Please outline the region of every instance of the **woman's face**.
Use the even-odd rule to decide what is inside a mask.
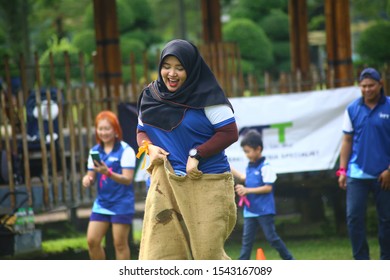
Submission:
[[[97,134],[98,136],[101,140],[105,144],[114,142],[116,137],[116,133],[113,127],[107,119],[103,119],[99,121],[97,125]]]
[[[187,78],[187,74],[184,68],[181,64],[179,60],[174,56],[167,56],[163,61],[160,73],[165,84],[167,88],[170,92],[174,92],[178,90],[183,84]]]

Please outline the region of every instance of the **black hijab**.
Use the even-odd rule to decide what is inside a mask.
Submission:
[[[233,108],[218,83],[212,72],[201,56],[196,46],[187,41],[178,39],[168,42],[161,53],[158,71],[158,79],[147,86],[142,92],[138,101],[138,109],[141,115],[142,122],[159,128],[165,130],[169,131],[178,126],[184,117],[185,112],[188,108],[201,109],[208,106],[226,104]],[[164,83],[160,72],[164,59],[168,56],[174,56],[180,61],[186,72],[187,78],[181,87],[176,92],[169,92]]]

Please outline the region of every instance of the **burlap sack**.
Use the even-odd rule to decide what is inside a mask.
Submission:
[[[159,259],[172,260],[176,259],[185,260],[219,260],[230,259],[224,251],[224,243],[234,228],[236,221],[236,207],[234,199],[234,190],[233,177],[231,173],[217,174],[204,174],[200,180],[192,180],[185,176],[178,176],[174,174],[169,162],[165,160],[164,164],[152,166],[147,170],[151,173],[151,183],[146,200],[139,260],[155,260]]]

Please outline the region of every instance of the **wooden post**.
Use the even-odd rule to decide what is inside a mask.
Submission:
[[[75,92],[76,96],[76,100],[77,122],[78,141],[79,159],[79,173],[80,173],[82,177],[86,172],[85,165],[86,161],[85,154],[85,141],[83,133],[82,108],[85,108],[85,104],[81,98],[80,93],[80,88],[76,88]],[[81,200],[83,200],[85,196],[85,188],[81,186],[80,192]]]
[[[50,189],[49,185],[48,162],[46,142],[46,138],[44,129],[42,108],[41,95],[41,88],[37,87],[35,91],[36,93],[36,104],[38,115],[39,140],[40,140],[42,166],[43,180],[43,187],[44,203],[46,207],[50,207],[50,198],[49,193]]]
[[[222,36],[220,16],[220,5],[219,0],[201,0],[202,21],[203,33],[203,43],[218,42],[222,42]]]
[[[64,129],[64,122],[65,124],[64,115],[67,110],[64,110],[64,104],[63,106],[65,100],[63,100],[63,92],[59,89],[58,88],[57,95],[58,107],[59,111],[58,118],[59,140],[58,138],[59,148],[59,154],[61,158],[62,178],[62,202],[66,202],[67,191],[68,185],[68,180],[67,176],[68,176],[66,160],[65,149]]]
[[[56,204],[58,203],[58,191],[57,160],[56,148],[55,143],[56,139],[54,139],[54,130],[52,114],[51,102],[51,94],[50,89],[46,89],[46,95],[47,103],[46,108],[48,119],[49,128],[50,142],[50,148],[51,164],[52,174],[51,174],[53,190],[53,203]]]
[[[70,70],[71,68],[69,54],[66,52],[64,52],[65,69],[66,77],[66,92],[65,90],[66,95],[65,99],[67,104],[68,126],[69,128],[70,150],[70,157],[71,159],[70,164],[70,169],[71,197],[72,205],[75,206],[78,202],[79,198],[77,194],[78,184],[76,180],[76,173],[77,175],[76,166],[76,144],[75,123],[73,109],[74,104],[74,100],[71,87],[70,78]]]
[[[12,91],[17,89],[12,89],[11,77],[10,75],[9,58],[5,56],[4,61],[4,65],[6,76],[7,85],[8,87],[6,92],[7,98],[7,103],[9,104],[5,104],[6,108],[8,112],[8,117],[10,122],[11,128],[11,138],[12,142],[11,143],[12,157],[16,157],[17,155],[17,149],[16,128],[16,120],[15,120],[17,109],[17,101],[16,103],[17,98],[13,96],[13,95]]]
[[[9,187],[9,191],[14,193],[15,189],[12,162],[12,156],[10,140],[9,132],[8,127],[9,129],[9,120],[6,114],[6,105],[5,94],[2,93],[4,92],[0,92],[0,96],[1,112],[0,111],[1,116],[0,120],[3,119],[4,134],[4,138],[6,149],[7,165],[8,171]],[[11,206],[13,209],[16,205],[16,199],[15,195],[10,197],[11,201]],[[0,124],[1,126],[1,121]]]
[[[297,75],[295,73],[299,71],[301,74],[303,85],[302,90],[310,90],[312,86],[310,80],[310,71],[309,48],[308,40],[307,21],[307,7],[306,0],[290,0],[289,3],[290,36],[291,60],[293,76]]]
[[[119,97],[119,87],[122,83],[122,79],[121,60],[119,42],[119,35],[117,19],[116,1],[97,0],[93,0],[95,29],[97,50],[97,71],[98,87],[104,87],[107,93],[111,96],[111,94]],[[110,92],[111,85],[115,92]],[[106,108],[110,108],[109,103]]]
[[[340,87],[353,85],[354,81],[353,74],[351,40],[350,28],[349,5],[349,0],[326,0],[325,3],[326,29],[326,43],[328,70],[327,74],[328,87],[332,85],[331,68],[334,72],[334,87]]]
[[[135,57],[134,52],[131,52],[130,55],[130,69],[131,93],[130,100],[134,102],[138,101],[137,100],[138,94],[137,84],[138,84],[136,71],[135,64]]]

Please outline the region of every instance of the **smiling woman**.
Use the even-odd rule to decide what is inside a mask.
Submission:
[[[224,250],[224,243],[234,227],[236,219],[236,211],[234,197],[233,180],[224,150],[238,139],[238,133],[232,107],[210,69],[201,56],[196,46],[185,40],[173,40],[166,45],[161,54],[159,66],[159,77],[142,92],[138,103],[139,117],[137,139],[139,146],[148,152],[151,164],[148,170],[151,175],[151,182],[147,197],[140,249],[140,259],[229,259]]]
[[[174,56],[169,56],[164,59],[160,73],[167,88],[170,92],[174,92],[181,87],[187,78],[187,75],[185,70],[178,59]]]

